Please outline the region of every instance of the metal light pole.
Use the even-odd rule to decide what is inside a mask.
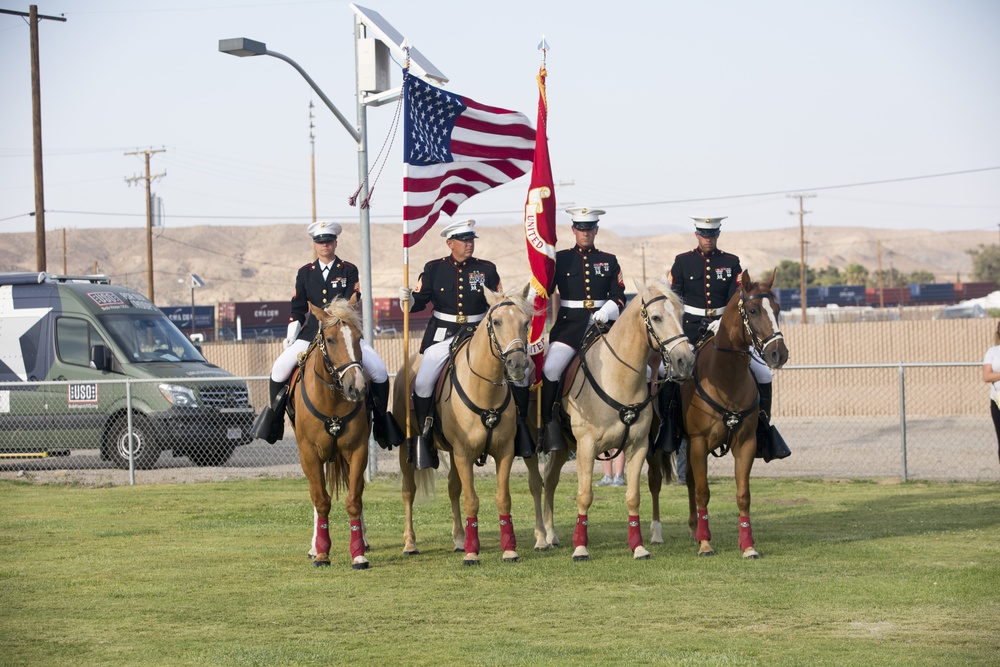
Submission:
[[[265,43],[245,38],[234,38],[219,40],[219,51],[240,57],[266,55],[282,60],[296,69],[340,122],[358,146],[358,172],[363,185],[359,197],[362,202],[368,195],[367,173],[368,169],[367,156],[367,139],[365,134],[364,103],[359,101],[358,110],[360,130],[350,123],[299,64],[283,54],[268,50]],[[370,227],[369,208],[359,206],[361,252],[360,263],[360,276],[363,287],[362,302],[362,313],[365,339],[374,341],[373,328],[373,308],[371,270]]]

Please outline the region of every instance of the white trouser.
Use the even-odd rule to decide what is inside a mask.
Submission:
[[[310,345],[310,341],[297,339],[292,345],[285,349],[272,365],[271,379],[276,382],[285,382],[290,376],[298,362],[297,358],[300,353],[306,351]],[[362,354],[361,362],[372,383],[379,384],[388,380],[387,368],[384,362],[363,337],[360,342]]]
[[[452,337],[431,345],[424,350],[418,370],[413,382],[415,394],[420,397],[428,398],[433,395],[434,388],[441,371],[446,364],[449,356]]]
[[[773,379],[773,374],[771,370],[760,357],[755,348],[751,347],[751,354],[750,369],[759,384],[771,383]]]
[[[563,372],[576,353],[575,349],[564,343],[560,342],[555,342],[550,345],[545,357],[543,368],[543,374],[546,379],[555,382],[559,380]]]
[[[441,371],[447,363],[449,356],[452,337],[432,345],[425,349],[416,376],[413,381],[414,392],[418,397],[428,398],[432,396]],[[524,379],[519,382],[511,382],[512,385],[520,387],[529,386],[534,375],[534,365],[529,356],[528,367]]]

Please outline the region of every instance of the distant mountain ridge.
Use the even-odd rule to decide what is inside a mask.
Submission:
[[[154,300],[160,305],[191,304],[190,273],[198,274],[206,285],[195,290],[195,301],[199,306],[228,301],[285,301],[291,298],[296,269],[312,260],[312,245],[303,225],[273,225],[269,226],[202,226],[154,229],[153,234]],[[938,282],[972,281],[970,250],[997,242],[996,232],[974,230],[964,231],[891,230],[850,227],[813,227],[805,229],[806,266],[818,268],[859,263],[871,272],[877,270],[880,252],[882,268],[909,273],[919,270],[930,271]],[[66,273],[77,274],[103,273],[148,295],[145,229],[67,229],[66,234]],[[675,255],[695,247],[693,232],[621,237],[610,223],[603,225],[597,239],[598,248],[617,254],[630,292],[635,279],[663,277],[668,271]],[[767,274],[783,260],[800,261],[799,228],[749,232],[724,231],[719,247],[740,256],[743,266],[755,277]],[[522,226],[479,226],[476,255],[496,263],[505,287],[520,285],[530,279]],[[400,225],[374,224],[370,226],[373,297],[395,297],[404,278]],[[35,233],[0,233],[0,272],[36,270]],[[443,240],[434,232],[409,251],[409,283],[414,286],[425,261],[448,254]],[[344,223],[337,255],[360,266],[358,223]],[[49,273],[63,273],[63,231],[55,230],[47,233],[46,254]],[[558,250],[570,246],[573,237],[567,225],[560,228]]]

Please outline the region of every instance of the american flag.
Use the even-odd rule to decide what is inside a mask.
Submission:
[[[460,204],[473,195],[514,180],[531,170],[535,145],[535,132],[526,116],[521,113],[484,105],[434,86],[404,72],[404,161],[406,165],[404,179],[404,248],[415,246],[442,214],[453,215]]]

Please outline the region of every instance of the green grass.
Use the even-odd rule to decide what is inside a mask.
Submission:
[[[514,517],[521,563],[501,563],[492,478],[479,479],[482,565],[464,568],[452,549],[450,512],[442,482],[437,498],[416,508],[419,557],[402,556],[402,506],[397,479],[379,478],[365,491],[371,570],[352,571],[347,551],[347,523],[341,500],[331,517],[333,567],[314,569],[305,555],[311,535],[311,511],[305,480],[252,480],[221,483],[100,488],[0,482],[0,665],[31,665],[575,665],[665,664],[670,665],[998,665],[1000,654],[1000,489],[994,484],[882,484],[870,481],[754,480],[753,529],[762,560],[744,562],[738,553],[734,485],[730,479],[713,480],[712,525],[716,557],[699,559],[688,536],[686,492],[675,485],[665,490],[664,545],[649,545],[649,495],[644,491],[641,517],[652,561],[636,562],[628,552],[623,488],[597,488],[590,516],[590,562],[571,562],[575,476],[565,475],[557,496],[557,529],[565,547],[547,552],[533,552],[531,503],[525,477],[514,477]]]

